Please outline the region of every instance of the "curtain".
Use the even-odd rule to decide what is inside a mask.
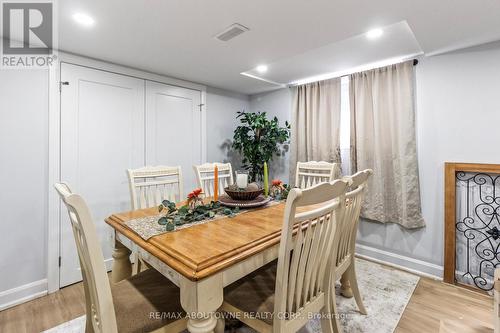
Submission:
[[[398,223],[406,228],[417,228],[425,225],[421,212],[416,144],[414,104],[414,74],[413,63],[411,61],[350,75],[351,149],[351,167],[353,172],[369,168],[373,169],[374,173],[371,178],[361,216],[367,219],[385,223],[390,222]]]
[[[340,162],[340,137],[339,133],[340,129],[341,95],[341,78],[336,78],[302,85],[293,88],[292,121],[291,150],[290,180],[294,180],[296,167],[297,162],[315,161]]]

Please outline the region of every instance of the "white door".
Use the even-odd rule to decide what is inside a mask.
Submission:
[[[60,81],[69,83],[62,86],[61,97],[61,180],[67,182],[75,192],[83,196],[89,206],[101,243],[107,267],[111,267],[112,241],[111,228],[105,224],[104,219],[113,213],[130,210],[130,200],[126,168],[143,167],[145,158],[144,137],[144,89],[145,81],[125,76],[74,65],[62,64]],[[60,287],[82,280],[81,273],[74,240],[66,210],[61,207],[61,248]]]
[[[158,165],[181,166],[184,180],[184,191],[185,195],[197,187],[195,175],[193,169],[193,165],[202,163],[202,121],[200,108],[201,92],[154,82],[146,81],[146,165]]]

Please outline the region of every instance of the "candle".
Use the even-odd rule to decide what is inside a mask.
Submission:
[[[236,182],[238,188],[242,189],[246,189],[248,185],[248,174],[246,173],[237,173]]]
[[[218,201],[218,196],[219,192],[218,187],[219,183],[218,176],[218,167],[219,166],[215,165],[214,170],[214,195],[213,197],[214,201]]]
[[[268,175],[268,171],[267,162],[264,162],[264,196],[267,197],[269,192]]]

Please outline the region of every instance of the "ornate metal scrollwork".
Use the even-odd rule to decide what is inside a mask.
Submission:
[[[457,214],[456,231],[457,243],[465,244],[465,253],[460,253],[462,257],[457,254],[457,268],[461,266],[460,272],[456,272],[457,280],[468,281],[483,290],[488,291],[493,288],[492,279],[492,273],[496,267],[500,265],[500,222],[499,218],[500,208],[500,196],[496,194],[500,189],[500,175],[495,175],[483,173],[474,173],[456,172],[456,179],[457,190],[461,185],[464,192],[460,192],[465,202],[461,202],[461,213]]]

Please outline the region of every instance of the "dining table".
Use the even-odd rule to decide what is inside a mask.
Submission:
[[[284,215],[285,203],[281,202],[265,207],[250,209],[231,217],[217,219],[178,230],[163,233],[145,240],[125,224],[129,220],[158,215],[157,207],[112,214],[104,221],[114,229],[114,244],[112,272],[112,282],[116,283],[131,276],[133,270],[129,255],[136,250],[143,261],[158,271],[180,288],[180,299],[181,305],[188,315],[187,329],[192,333],[204,333],[213,332],[217,322],[215,314],[223,302],[223,291],[225,287],[278,258],[279,246]],[[353,297],[347,280],[341,279],[343,296]]]

